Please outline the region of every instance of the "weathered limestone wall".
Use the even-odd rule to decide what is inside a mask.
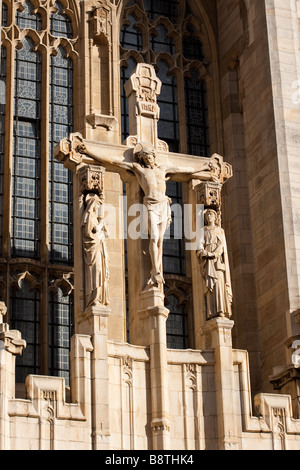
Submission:
[[[228,162],[232,164],[234,171],[233,178],[224,186],[223,199],[223,221],[227,236],[231,266],[231,273],[234,293],[233,314],[235,322],[234,333],[236,338],[235,347],[247,349],[249,353],[253,391],[259,391],[261,386],[260,346],[259,341],[255,281],[255,269],[253,256],[252,227],[250,212],[248,162],[243,114],[242,92],[239,61],[248,43],[248,28],[246,7],[241,8],[241,3],[221,0],[217,2],[218,8],[218,43],[220,62],[220,90],[222,106],[222,115],[224,142],[224,148],[223,152]],[[251,72],[255,73],[256,68]]]
[[[284,366],[291,361],[285,343],[290,336],[299,334],[299,326],[295,322],[293,312],[299,310],[299,251],[296,247],[299,240],[296,235],[299,230],[299,167],[296,158],[299,148],[299,103],[293,102],[296,90],[293,86],[299,77],[299,26],[295,0],[284,2],[275,0],[232,3],[228,0],[219,0],[218,5],[221,88],[224,118],[224,157],[233,165],[234,177],[226,186],[225,215],[229,244],[232,249],[232,273],[235,297],[235,319],[238,338],[237,346],[249,350],[254,389],[271,390],[269,378],[275,366]],[[258,350],[261,349],[261,379],[259,375]]]
[[[300,223],[300,172],[299,161],[300,139],[300,66],[299,48],[300,44],[299,31],[300,4],[298,0],[288,0],[284,2],[277,0],[266,0],[267,26],[269,41],[269,47],[276,136],[278,153],[278,165],[281,193],[282,212],[284,231],[285,251],[289,301],[286,311],[282,311],[282,315],[286,315],[288,336],[300,335],[299,319],[295,315],[300,306],[299,294],[300,290],[300,247],[299,243]]]
[[[299,449],[300,421],[293,418],[290,396],[263,393],[255,397],[253,413],[249,376],[248,356],[246,351],[231,350],[230,345],[228,351],[232,356],[233,364],[223,364],[225,369],[232,371],[230,380],[222,380],[214,350],[168,350],[168,373],[167,378],[170,409],[169,420],[170,447],[160,450],[217,450],[224,447],[224,436],[220,434],[220,424],[226,422],[220,414],[220,398],[223,394],[223,408],[234,410],[228,423],[232,430],[236,429],[235,440],[228,434],[226,445],[227,449],[254,450],[295,450]],[[88,335],[75,335],[73,343],[71,402],[67,402],[65,397],[64,380],[60,378],[41,376],[28,376],[26,383],[27,399],[16,399],[11,395],[2,401],[6,415],[2,411],[0,440],[1,448],[8,450],[93,450],[92,414],[96,404],[91,401],[93,381],[91,374],[92,345]],[[153,450],[153,442],[151,430],[151,382],[149,348],[110,341],[108,345],[109,395],[109,428],[105,438],[108,443],[107,450]],[[97,406],[101,406],[101,389],[97,393]],[[14,378],[12,373],[12,378],[6,385],[10,387]],[[221,328],[219,340],[224,335]],[[4,354],[12,355],[7,349]]]

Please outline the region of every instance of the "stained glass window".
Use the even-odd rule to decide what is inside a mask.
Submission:
[[[73,36],[72,24],[70,18],[64,14],[64,8],[60,2],[55,2],[54,6],[57,10],[56,13],[52,14],[50,20],[50,30],[52,35],[54,36],[70,38],[70,40]]]
[[[57,294],[51,294],[50,301],[49,330],[49,337],[48,341],[49,349],[49,370],[51,375],[63,377],[66,379],[66,384],[69,385],[69,369],[70,365],[69,361],[70,349],[70,339],[74,332],[73,304],[73,300],[72,296],[64,296],[62,290],[59,288]]]
[[[206,97],[206,85],[203,80],[199,80],[197,71],[192,69],[191,77],[185,79],[186,115],[186,119],[189,124],[187,127],[187,139],[188,153],[195,155],[199,155],[209,157],[210,153],[208,118],[208,113]]]
[[[6,27],[8,23],[8,17],[7,19],[8,12],[8,8],[6,4],[7,3],[2,2],[2,19],[1,17],[2,22],[2,26]]]
[[[50,178],[50,257],[52,261],[71,264],[73,259],[73,239],[72,232],[73,226],[72,222],[73,218],[72,213],[72,173],[60,163],[53,158],[53,150],[56,144],[62,139],[68,136],[73,131],[73,64],[71,59],[66,57],[65,49],[59,47],[56,56],[51,56],[50,85]]]
[[[39,373],[39,343],[40,315],[39,317],[40,307],[40,295],[38,290],[32,290],[30,285],[26,280],[22,280],[20,289],[15,288],[11,289],[10,310],[10,317],[11,329],[16,329],[20,331],[27,344],[21,356],[18,356],[16,360],[16,382],[23,382],[28,374],[35,374]]]
[[[133,57],[127,58],[127,66],[121,67],[121,88],[122,92],[121,99],[121,108],[122,130],[122,136],[123,142],[127,138],[129,134],[128,109],[128,100],[127,100],[124,88],[125,83],[127,82],[135,68],[137,64]]]
[[[136,27],[137,19],[134,15],[128,15],[127,22],[123,27],[121,31],[121,41],[122,47],[128,49],[132,49],[136,50],[141,51],[143,46],[142,41],[142,35],[140,30]]]
[[[171,313],[168,318],[167,323],[167,347],[175,349],[184,349],[188,347],[188,330],[187,315],[186,308],[184,304],[179,304],[178,299],[173,295],[169,295],[167,299],[167,307]]]
[[[12,256],[24,256],[34,258],[39,258],[40,238],[40,138],[41,131],[40,127],[41,89],[41,58],[39,53],[33,51],[33,41],[26,37],[23,41],[23,48],[16,51],[15,60],[15,89],[14,112],[14,148],[12,194],[13,199],[12,210],[12,235],[11,240]]]
[[[17,26],[21,29],[31,28],[32,29],[37,30],[41,30],[41,19],[40,14],[36,13],[34,13],[34,7],[31,2],[27,0],[23,5],[23,11],[17,11],[16,22]]]
[[[150,40],[151,49],[156,53],[165,52],[172,55],[175,53],[175,46],[174,42],[172,38],[168,37],[168,33],[166,28],[162,25],[160,23],[156,29],[155,33],[151,35]]]
[[[179,151],[178,119],[178,108],[177,85],[176,79],[174,75],[170,74],[168,64],[164,61],[160,61],[158,64],[157,75],[162,82],[162,92],[157,101],[160,108],[160,118],[158,122],[158,132],[159,138],[167,142],[171,151],[175,152]]]
[[[164,16],[170,19],[171,23],[177,20],[179,11],[179,4],[178,0],[144,0],[144,8],[148,13],[151,19],[155,19],[159,16]]]
[[[37,8],[38,2],[31,0],[19,1],[15,12],[16,2],[6,0],[2,5],[2,25],[11,28],[14,21],[13,35],[14,39],[10,46],[1,50],[0,90],[0,225],[2,214],[3,174],[3,159],[11,176],[11,188],[7,180],[4,188],[6,209],[3,216],[8,223],[4,232],[9,234],[9,243],[4,239],[2,256],[19,258],[12,263],[14,274],[7,268],[7,285],[23,270],[31,273],[37,265],[44,268],[41,282],[43,286],[43,302],[40,302],[40,291],[32,291],[24,280],[20,288],[11,288],[10,299],[4,299],[8,304],[10,326],[19,328],[28,345],[18,363],[18,381],[23,381],[28,373],[56,374],[67,377],[69,369],[68,359],[73,310],[72,299],[49,294],[49,309],[47,305],[48,287],[53,281],[47,268],[55,263],[55,281],[65,275],[68,268],[59,269],[57,264],[71,265],[73,259],[72,218],[72,173],[53,158],[53,151],[56,143],[73,131],[73,62],[67,55],[66,50],[75,52],[76,48],[69,11],[65,11],[66,2],[51,2],[55,8],[49,8],[50,2],[45,2],[45,7]],[[8,78],[8,94],[12,88],[13,104],[10,116],[5,116],[9,111],[5,107],[5,79],[10,70],[15,74]],[[51,330],[51,347],[47,343],[46,332]],[[4,141],[4,121],[13,125],[7,127]],[[63,49],[58,38],[63,38]],[[29,32],[24,36],[24,30],[35,30]],[[49,212],[45,210],[49,199]],[[11,140],[12,145],[3,145]],[[48,36],[47,24],[51,30]],[[6,72],[6,62],[10,67]],[[67,317],[69,325],[64,325]],[[12,147],[12,159],[9,152]]]
[[[185,59],[192,60],[197,60],[202,62],[204,58],[204,54],[203,47],[201,40],[195,36],[195,29],[193,25],[187,23],[186,28],[186,34],[182,41],[182,45],[183,55]]]

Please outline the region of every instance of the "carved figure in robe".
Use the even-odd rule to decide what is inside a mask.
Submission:
[[[100,305],[109,305],[109,262],[106,244],[106,239],[108,236],[108,230],[103,220],[101,212],[102,201],[98,195],[90,192],[85,198],[86,207],[81,221],[86,276],[85,274],[86,302],[86,307]]]
[[[205,224],[200,244],[197,251],[197,254],[204,283],[207,315],[207,319],[215,317],[226,317],[231,318],[232,314],[232,291],[226,239],[224,231],[217,223],[218,217],[216,211],[209,209],[205,211]]]
[[[144,194],[144,206],[146,207],[148,215],[149,250],[152,266],[150,278],[147,283],[147,287],[160,286],[164,283],[162,266],[163,252],[163,241],[164,235],[171,222],[171,213],[170,206],[171,200],[166,194],[166,183],[170,178],[172,174],[180,175],[196,175],[204,179],[210,179],[212,166],[210,162],[204,163],[200,169],[178,168],[167,166],[158,165],[156,162],[156,155],[155,150],[151,144],[143,143],[137,145],[134,152],[135,157],[137,161],[133,162],[114,160],[91,151],[87,148],[87,144],[82,143],[77,147],[78,151],[99,161],[103,166],[110,165],[132,171],[135,175]]]

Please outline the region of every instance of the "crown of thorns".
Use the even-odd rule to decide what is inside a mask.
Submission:
[[[137,159],[140,160],[142,159],[144,155],[149,154],[155,156],[155,150],[151,144],[149,144],[141,143],[136,146],[134,150],[134,154]]]

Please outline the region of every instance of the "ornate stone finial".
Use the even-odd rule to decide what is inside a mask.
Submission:
[[[156,149],[161,148],[168,152],[168,145],[158,140],[157,125],[160,114],[160,109],[157,103],[157,98],[161,91],[161,81],[156,75],[154,67],[148,64],[140,63],[125,85],[125,90],[129,105],[129,140],[135,137],[135,142],[149,142]]]
[[[161,91],[161,86],[162,84],[160,80],[156,75],[154,67],[148,64],[142,63],[137,65],[137,68],[125,85],[126,94],[128,98],[134,93],[135,93],[137,108],[137,113],[141,115],[147,115],[154,116],[157,120],[159,117],[159,108],[157,104],[157,98]]]

